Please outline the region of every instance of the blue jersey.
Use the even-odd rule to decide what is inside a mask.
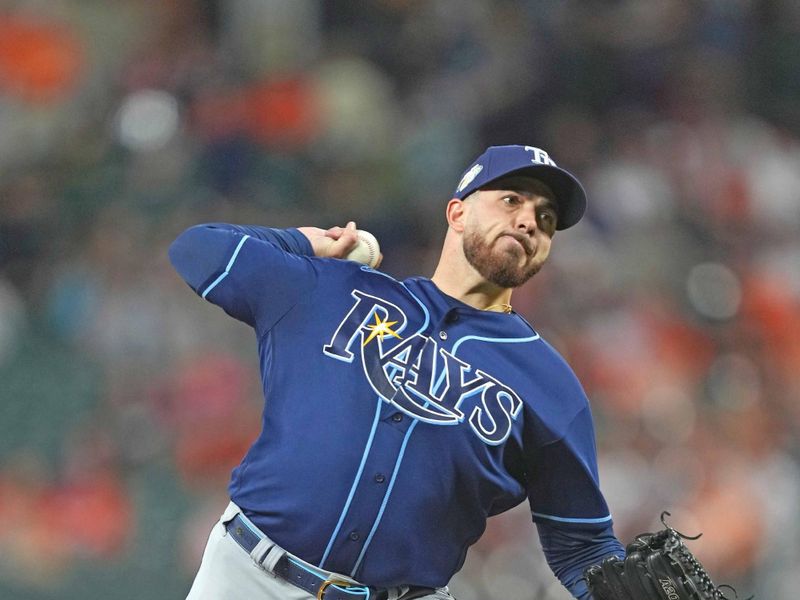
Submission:
[[[444,294],[427,278],[399,280],[350,261],[313,257],[309,241],[296,230],[281,231],[216,224],[190,228],[174,242],[169,252],[176,269],[199,295],[255,329],[265,401],[261,433],[231,477],[229,494],[253,522],[285,549],[313,564],[375,586],[444,586],[462,565],[468,548],[484,533],[486,519],[528,499],[549,564],[574,595],[582,597],[586,590],[579,581],[582,568],[623,550],[612,533],[608,508],[599,488],[592,418],[582,387],[563,358],[519,315],[481,311]]]

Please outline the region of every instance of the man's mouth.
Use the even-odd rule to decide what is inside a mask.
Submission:
[[[507,236],[512,238],[516,240],[523,248],[526,254],[529,256],[533,254],[533,248],[530,240],[528,237],[521,234],[513,233],[505,233],[499,237]]]

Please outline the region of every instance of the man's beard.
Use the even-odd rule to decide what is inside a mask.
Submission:
[[[543,263],[539,262],[519,266],[519,257],[518,253],[494,250],[476,230],[464,235],[463,242],[463,251],[469,263],[488,281],[502,288],[516,288],[525,283],[539,271]]]

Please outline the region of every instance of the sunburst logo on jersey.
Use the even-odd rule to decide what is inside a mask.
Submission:
[[[399,321],[382,321],[377,313],[375,313],[375,323],[366,326],[370,331],[369,335],[362,344],[362,347],[366,345],[375,338],[378,337],[381,342],[386,335],[394,336],[399,339],[402,339],[400,335],[391,328]]]

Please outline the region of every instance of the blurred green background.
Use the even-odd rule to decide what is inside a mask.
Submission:
[[[211,525],[226,504],[226,478],[257,432],[261,402],[251,331],[195,297],[170,268],[165,248],[184,227],[210,221],[326,227],[353,219],[379,237],[385,257],[383,269],[396,277],[432,273],[444,233],[443,208],[465,167],[489,144],[520,143],[544,147],[559,164],[581,176],[591,200],[582,224],[556,236],[549,266],[513,298],[514,306],[568,358],[589,392],[597,425],[602,480],[621,540],[655,527],[661,510],[671,510],[677,528],[706,535],[690,545],[717,580],[769,600],[795,600],[800,580],[800,152],[800,4],[792,0],[469,0],[21,0],[0,2],[0,599],[168,599],[185,597]],[[526,505],[494,520],[451,586],[459,600],[556,600],[568,597],[544,564]]]

